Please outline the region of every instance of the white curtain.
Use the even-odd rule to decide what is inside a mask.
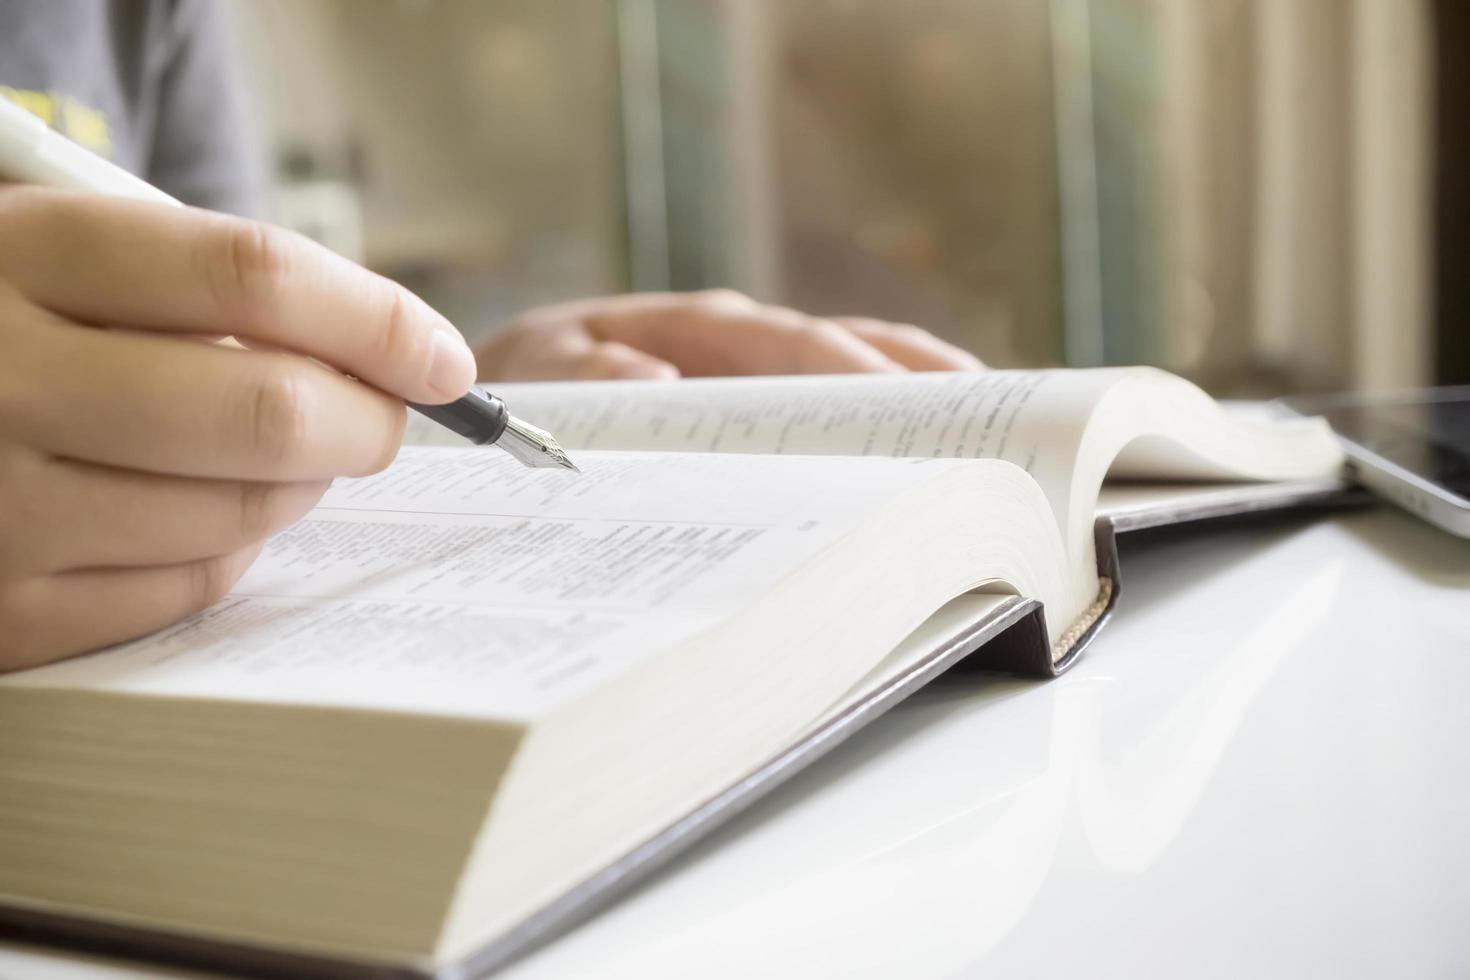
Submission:
[[[1426,384],[1429,376],[1430,14],[1426,0],[1155,0],[1162,54],[1163,286],[1169,364],[1219,390],[1377,388]]]

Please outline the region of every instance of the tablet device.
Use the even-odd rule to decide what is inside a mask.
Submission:
[[[1470,385],[1416,390],[1377,395],[1340,394],[1283,398],[1279,404],[1295,414],[1324,416],[1342,441],[1356,480],[1424,519],[1462,537],[1470,537]]]

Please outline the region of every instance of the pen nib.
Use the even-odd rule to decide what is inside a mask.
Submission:
[[[525,466],[537,468],[559,468],[581,472],[548,432],[512,416],[507,420],[505,430],[495,445],[515,458]]]

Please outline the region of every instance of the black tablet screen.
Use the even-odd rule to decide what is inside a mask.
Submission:
[[[1413,472],[1442,485],[1459,496],[1470,497],[1470,389],[1466,389],[1463,396],[1438,400],[1407,402],[1390,401],[1351,405],[1325,405],[1317,408],[1340,435]]]

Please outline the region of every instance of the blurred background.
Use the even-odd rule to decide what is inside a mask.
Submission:
[[[1470,6],[1447,0],[554,0],[236,0],[243,66],[278,180],[272,216],[413,287],[475,337],[535,304],[609,292],[727,286],[818,314],[865,314],[921,325],[1001,366],[1157,364],[1195,379],[1220,396],[1470,382],[1466,283],[1466,71],[1452,53],[1470,49]]]

